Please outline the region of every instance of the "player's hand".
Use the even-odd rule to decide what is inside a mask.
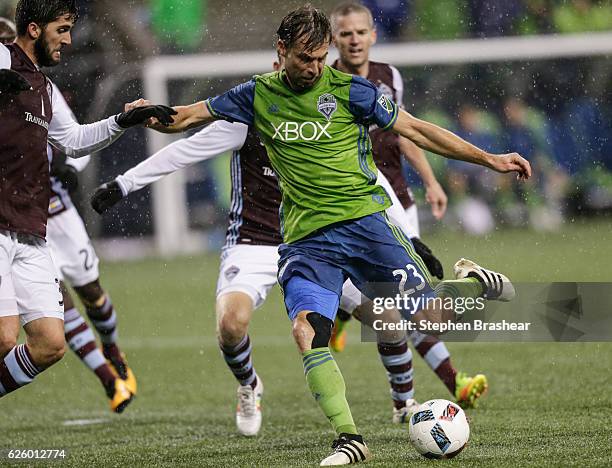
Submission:
[[[115,180],[113,180],[98,187],[91,198],[91,206],[98,214],[102,214],[125,197],[119,185]]]
[[[20,74],[12,70],[6,69],[0,69],[0,95],[6,94],[15,96],[24,91],[32,90],[30,83]]]
[[[141,98],[124,105],[124,112],[127,112],[138,107],[141,107],[151,105],[150,101],[143,98]]]
[[[522,180],[526,180],[530,178],[532,173],[530,163],[517,153],[507,153],[509,154],[497,155],[492,158],[492,168],[498,172],[502,173],[515,172],[517,173],[517,179]]]
[[[430,248],[425,244],[417,237],[413,237],[411,240],[416,252],[423,260],[425,264],[431,275],[436,277],[442,281],[444,275],[443,268],[442,264],[432,252]]]
[[[161,105],[146,105],[148,106],[136,107],[126,112],[119,114],[116,118],[117,124],[123,128],[127,128],[138,125],[147,123],[152,118],[156,119],[162,126],[167,126],[173,123],[172,115],[178,114],[175,110],[167,106]]]
[[[56,165],[52,165],[50,175],[54,177],[61,182],[62,186],[70,193],[73,193],[77,189],[79,184],[78,177],[78,173],[76,169],[72,166],[68,164],[58,164]]]
[[[443,189],[437,181],[433,184],[426,186],[426,201],[430,204],[431,208],[432,214],[436,220],[440,220],[444,215],[446,211],[447,207],[448,200],[446,195]]]

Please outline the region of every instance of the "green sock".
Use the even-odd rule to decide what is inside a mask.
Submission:
[[[327,346],[310,350],[303,353],[303,364],[307,382],[311,393],[330,422],[337,434],[343,433],[358,434],[352,416],[345,394],[345,383],[342,375]]]
[[[436,297],[450,297],[454,299],[460,297],[470,297],[474,298],[481,297],[485,291],[484,286],[477,278],[473,278],[469,278],[450,280],[446,280],[439,283],[435,288]]]

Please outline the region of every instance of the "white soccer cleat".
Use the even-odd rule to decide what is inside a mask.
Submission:
[[[238,401],[236,412],[236,425],[239,433],[248,437],[256,436],[259,432],[262,423],[261,400],[264,388],[261,378],[257,375],[257,384],[254,390],[250,385],[243,386],[239,386],[237,391]]]
[[[514,287],[508,278],[503,274],[490,270],[484,268],[469,260],[462,258],[454,265],[454,270],[455,278],[460,279],[471,277],[476,278],[484,285],[485,289],[484,297],[489,300],[496,300],[506,302],[511,301],[516,295]]]
[[[406,401],[405,406],[399,409],[394,407],[393,410],[392,422],[395,424],[404,424],[409,422],[410,418],[417,410],[420,405],[414,399],[410,399]]]
[[[362,436],[358,435],[348,434],[343,433],[333,442],[332,447],[335,451],[323,460],[321,461],[320,466],[336,466],[352,464],[366,461],[371,458],[370,452],[364,442]]]

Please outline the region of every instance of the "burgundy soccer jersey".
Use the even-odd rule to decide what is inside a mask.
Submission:
[[[48,206],[50,193],[49,170],[47,155],[47,145],[48,129],[52,116],[51,94],[52,88],[49,80],[32,62],[19,46],[11,44],[6,46],[10,50],[11,69],[21,74],[31,85],[34,90],[22,92],[16,97],[3,96],[0,100],[0,228],[15,232],[30,234],[45,238]]]
[[[402,154],[399,147],[399,136],[391,131],[385,131],[373,125],[370,129],[370,137],[372,144],[372,151],[374,160],[378,168],[386,176],[404,208],[408,208],[415,203],[412,193],[407,184],[402,169]],[[401,75],[397,69],[388,64],[370,61],[367,79],[376,85],[384,95],[401,106],[403,98],[403,81]],[[332,66],[338,69],[338,60]]]
[[[227,236],[226,246],[231,246],[237,243],[256,245],[277,245],[283,243],[280,231],[279,210],[281,202],[281,194],[279,189],[276,175],[272,169],[267,153],[258,136],[253,130],[249,129],[245,142],[241,149],[233,153],[231,163],[231,177],[232,183],[231,206]]]

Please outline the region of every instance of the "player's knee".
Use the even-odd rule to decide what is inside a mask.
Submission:
[[[237,315],[227,314],[219,318],[218,325],[218,333],[221,341],[225,344],[233,344],[241,340],[247,332],[249,322],[243,315]]]
[[[62,359],[65,353],[65,342],[62,336],[62,339],[51,339],[46,341],[46,342],[35,347],[30,347],[31,354],[36,365],[41,368],[46,368],[56,363]]]
[[[250,321],[251,315],[251,311],[240,307],[233,307],[225,307],[218,313],[217,327],[219,339],[223,344],[230,345],[237,343],[246,335]]]
[[[293,336],[301,351],[328,346],[333,326],[333,322],[328,318],[316,312],[309,312],[306,314],[298,314],[293,323]]]

